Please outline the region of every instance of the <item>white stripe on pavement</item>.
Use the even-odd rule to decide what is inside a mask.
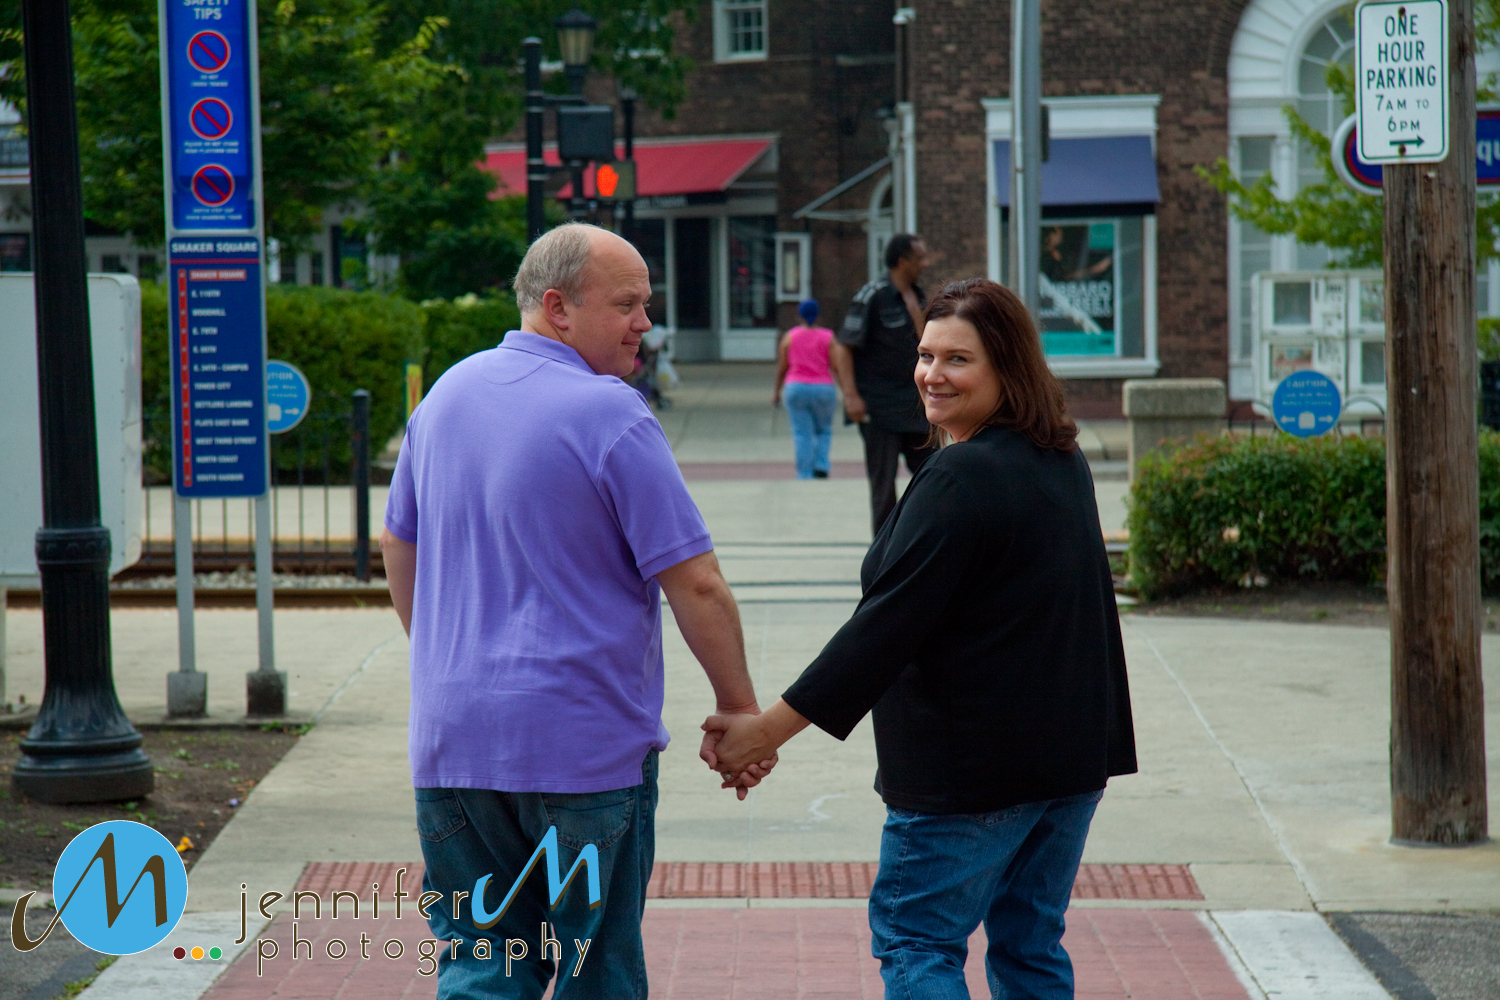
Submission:
[[[238,946],[232,943],[240,934],[241,917],[239,912],[201,912],[185,914],[171,934],[161,944],[136,955],[124,956],[100,974],[82,996],[104,1000],[198,1000],[268,923],[257,914],[248,923],[246,941]],[[215,960],[173,959],[172,951],[178,945],[190,951],[195,945],[206,949],[216,946],[223,950],[222,958]]]
[[[1391,1000],[1390,996],[1319,914],[1309,912],[1263,911],[1214,911],[1209,914],[1263,995],[1271,1000]]]

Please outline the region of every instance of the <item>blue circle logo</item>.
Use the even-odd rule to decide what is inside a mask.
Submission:
[[[77,835],[62,852],[54,872],[53,891],[60,921],[79,942],[98,952],[116,955],[136,954],[161,942],[176,927],[185,909],[188,887],[185,866],[173,845],[155,829],[137,822],[121,820],[97,824]]]
[[[1325,375],[1317,371],[1303,370],[1287,376],[1277,385],[1272,402],[1273,421],[1284,431],[1298,437],[1312,437],[1326,432],[1336,427],[1342,408],[1340,393],[1335,383]]]

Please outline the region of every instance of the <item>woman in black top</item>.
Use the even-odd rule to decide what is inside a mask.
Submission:
[[[895,512],[877,535],[862,568],[863,597],[851,619],[775,705],[759,716],[711,716],[705,758],[731,785],[747,768],[755,778],[780,745],[811,722],[841,740],[872,710],[879,766],[874,785],[889,808],[870,905],[873,952],[881,961],[888,997],[969,997],[963,975],[969,935],[983,921],[989,941],[986,970],[995,996],[1072,998],[1072,969],[1061,943],[1066,909],[1092,815],[1108,777],[1137,770],[1120,627],[1090,474],[1029,314],[1014,294],[992,281],[974,279],[948,285],[929,306],[915,377],[930,423],[952,441],[912,479]]]

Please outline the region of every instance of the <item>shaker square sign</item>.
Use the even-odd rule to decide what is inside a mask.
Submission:
[[[1366,0],[1356,10],[1356,93],[1359,157],[1367,163],[1420,163],[1440,161],[1447,157],[1449,140],[1447,17],[1447,0]]]

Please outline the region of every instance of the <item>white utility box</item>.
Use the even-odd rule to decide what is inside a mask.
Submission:
[[[1328,270],[1307,272],[1261,273],[1254,276],[1253,350],[1256,400],[1268,408],[1280,380],[1297,371],[1311,370],[1323,373],[1336,384],[1345,408],[1340,422],[1354,425],[1365,419],[1384,419],[1387,400],[1385,375],[1383,273],[1378,270]]]
[[[92,274],[88,276],[90,306],[102,525],[111,531],[111,576],[140,558],[143,521],[141,365],[141,293],[137,279],[127,274]],[[35,587],[40,579],[34,553],[35,534],[43,523],[34,287],[32,273],[0,273],[0,428],[0,542],[0,586]]]

